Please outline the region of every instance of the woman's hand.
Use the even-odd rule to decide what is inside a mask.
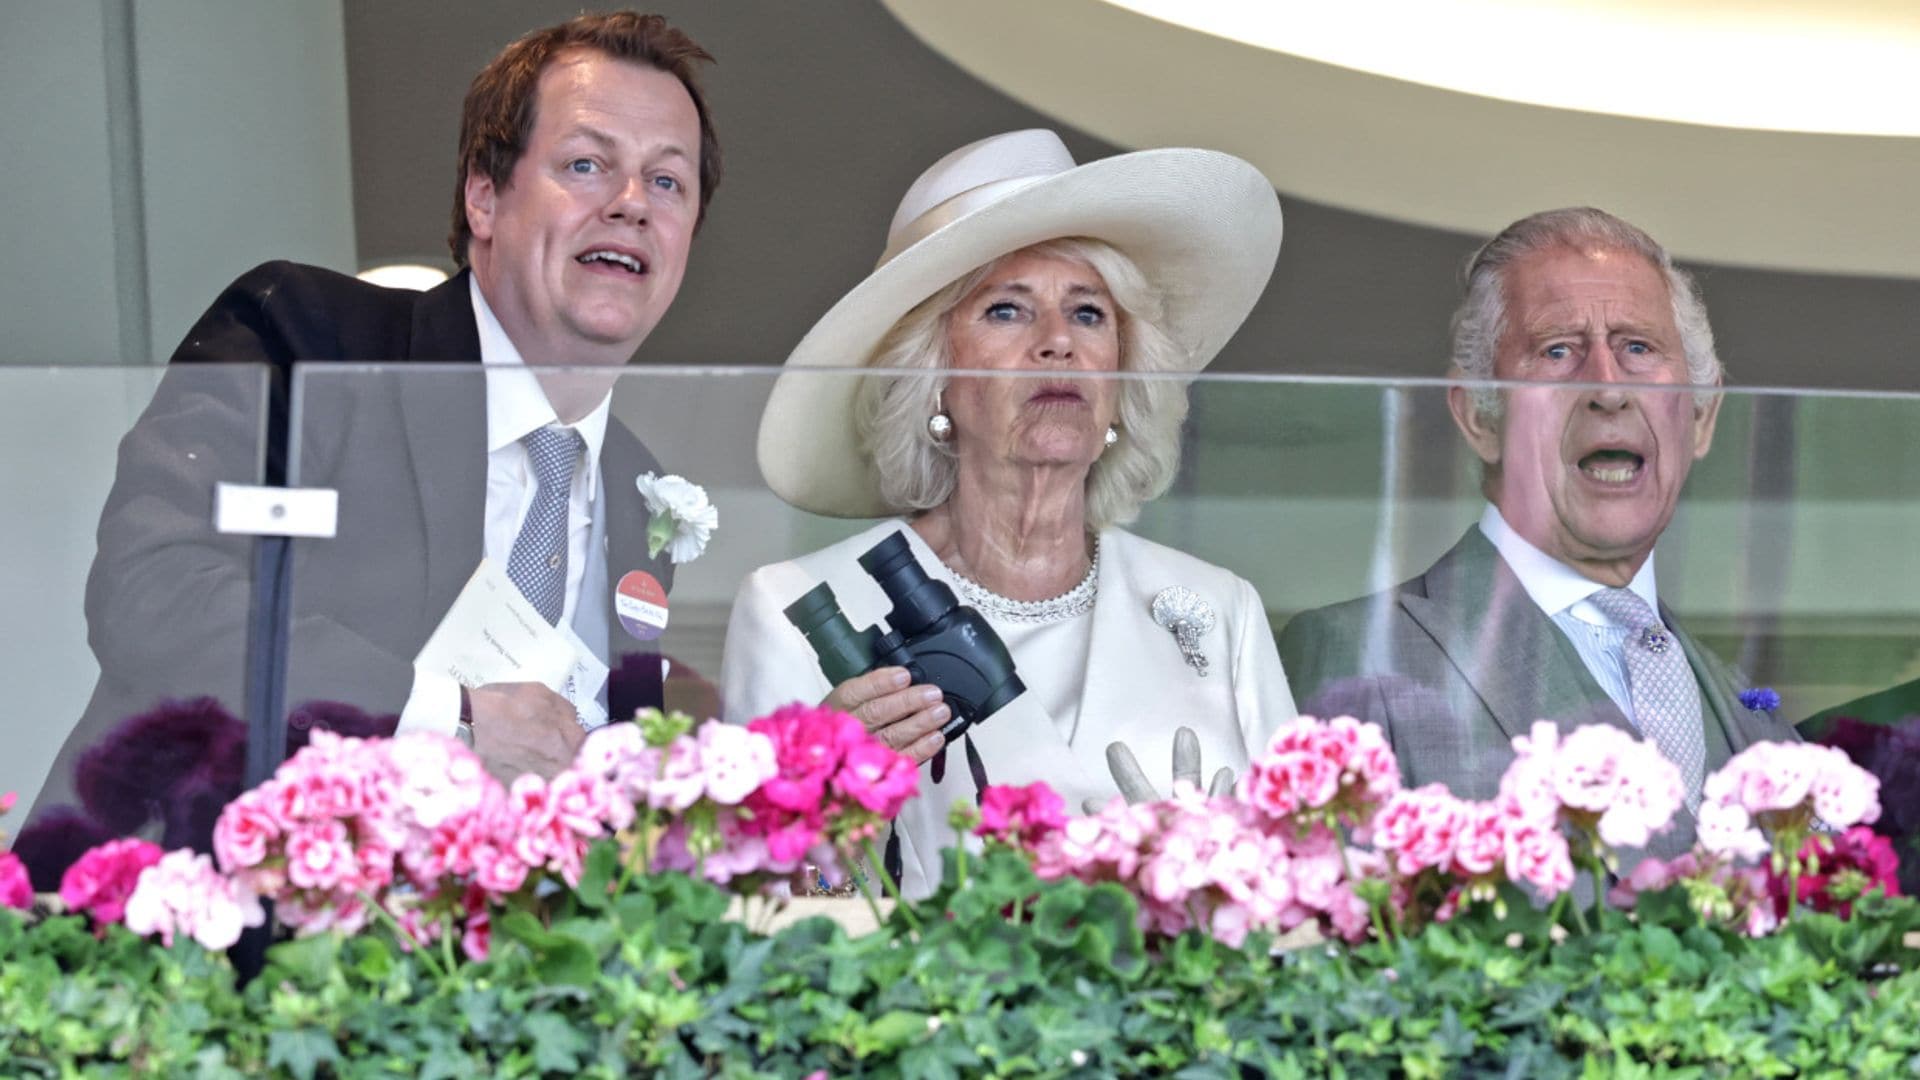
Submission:
[[[939,688],[929,685],[910,685],[910,675],[904,667],[884,667],[847,680],[835,688],[822,703],[860,718],[866,728],[893,748],[912,757],[916,763],[924,763],[945,745],[939,730],[951,716]]]

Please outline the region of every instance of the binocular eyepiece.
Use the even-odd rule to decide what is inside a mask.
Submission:
[[[829,585],[823,582],[784,609],[785,617],[808,639],[831,686],[886,665],[906,667],[914,683],[938,686],[952,712],[941,731],[949,742],[1026,691],[1008,649],[984,618],[974,608],[962,605],[947,584],[930,578],[915,558],[905,534],[897,531],[857,558],[861,568],[877,583],[892,604],[885,629],[878,625],[857,631],[842,612]]]

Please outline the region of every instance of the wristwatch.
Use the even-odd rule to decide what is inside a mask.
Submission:
[[[474,747],[474,730],[472,722],[472,709],[469,689],[462,684],[459,688],[459,713],[454,734],[457,739],[470,749]]]

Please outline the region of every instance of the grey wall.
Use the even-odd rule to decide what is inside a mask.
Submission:
[[[101,3],[21,4],[8,8],[0,38],[0,98],[9,104],[0,114],[0,186],[7,204],[0,216],[0,325],[6,332],[0,362],[69,362],[110,361],[119,359],[121,326],[114,268],[117,255],[112,219],[113,164],[109,149],[104,15]]]
[[[248,266],[268,258],[296,258],[346,270],[356,269],[343,19],[337,0],[265,5],[248,0],[198,0],[137,4],[130,0],[20,0],[0,11],[0,91],[8,105],[0,119],[0,188],[7,200],[0,218],[0,363],[145,363],[164,358],[221,285]]]
[[[1002,130],[1051,122],[972,79],[920,44],[876,4],[847,0],[664,0],[651,5],[688,30],[719,57],[708,83],[727,156],[727,172],[678,305],[643,351],[643,361],[776,364],[824,310],[871,267],[895,203],[919,170],[961,143]],[[363,261],[445,252],[459,102],[468,79],[506,40],[579,11],[571,0],[345,0],[357,235]],[[1281,192],[1287,213],[1286,241],[1273,284],[1238,339],[1215,363],[1216,370],[1440,375],[1446,320],[1456,297],[1460,264],[1477,239],[1316,206]],[[1920,389],[1905,353],[1920,331],[1920,282],[1808,276],[1700,266],[1731,379],[1754,385]],[[1076,156],[1099,156],[1115,149],[1066,131]],[[1540,207],[1515,206],[1515,218]]]

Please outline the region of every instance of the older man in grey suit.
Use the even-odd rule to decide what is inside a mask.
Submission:
[[[1424,574],[1384,593],[1300,614],[1285,628],[1278,645],[1303,712],[1356,715],[1386,728],[1409,784],[1441,781],[1462,797],[1489,798],[1513,755],[1511,740],[1544,718],[1566,731],[1587,723],[1617,724],[1655,741],[1682,769],[1690,809],[1697,806],[1702,776],[1754,741],[1794,738],[1790,726],[1739,701],[1740,677],[1683,631],[1657,594],[1654,554],[1693,461],[1709,451],[1719,403],[1720,368],[1703,304],[1691,280],[1643,230],[1596,209],[1543,212],[1514,223],[1482,248],[1469,264],[1467,294],[1453,321],[1454,376],[1541,383],[1516,389],[1452,386],[1447,397],[1457,425],[1482,463],[1487,506],[1480,521]],[[1691,814],[1656,851],[1691,843]]]

